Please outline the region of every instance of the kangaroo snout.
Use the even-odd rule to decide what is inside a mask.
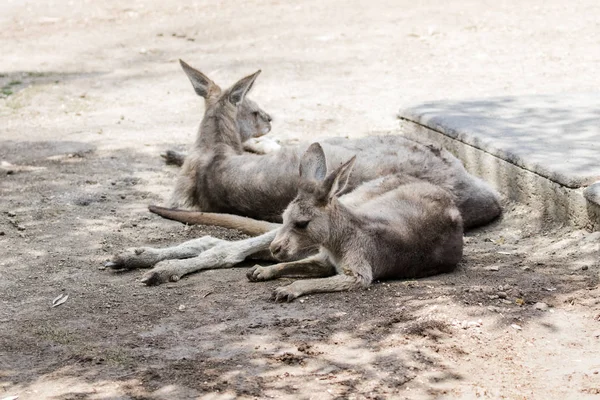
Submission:
[[[272,242],[269,248],[274,258],[278,260],[285,260],[289,258],[289,252],[287,248],[287,243],[285,239],[283,240],[276,237]]]
[[[271,244],[270,249],[271,252],[273,256],[277,257],[280,253],[282,249],[282,246],[278,244],[276,245]]]

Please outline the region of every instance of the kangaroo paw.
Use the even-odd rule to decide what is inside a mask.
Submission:
[[[111,261],[106,263],[104,267],[115,269],[126,269],[149,268],[153,267],[157,263],[161,261],[160,254],[156,249],[145,247],[128,250],[113,257]]]
[[[160,156],[164,159],[166,164],[169,165],[174,165],[181,166],[183,163],[185,158],[185,154],[172,150],[168,150],[168,151],[161,153]]]
[[[263,267],[259,265],[255,265],[248,271],[246,275],[249,281],[255,282],[264,281],[270,280],[274,278],[271,268],[267,267]]]

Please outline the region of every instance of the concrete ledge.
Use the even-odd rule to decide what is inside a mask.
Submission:
[[[426,103],[400,110],[399,118],[421,125],[455,140],[479,149],[569,188],[587,187],[600,179],[600,93],[568,93],[570,94],[505,97],[457,101],[442,101]]]
[[[600,206],[586,200],[581,189],[570,189],[539,175],[471,146],[447,137],[440,133],[409,121],[401,121],[401,128],[405,136],[413,140],[426,143],[431,142],[438,143],[462,160],[468,171],[484,179],[509,199],[526,204],[531,207],[542,212],[544,217],[555,221],[593,230],[600,230]]]

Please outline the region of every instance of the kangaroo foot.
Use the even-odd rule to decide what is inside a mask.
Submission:
[[[141,282],[149,286],[154,286],[170,282],[177,282],[186,273],[181,271],[181,265],[187,261],[185,260],[166,260],[157,264],[154,268],[143,275]]]
[[[149,268],[153,267],[157,263],[162,260],[160,251],[156,249],[145,247],[130,249],[113,257],[112,261],[106,263],[104,267],[115,269],[126,269]]]

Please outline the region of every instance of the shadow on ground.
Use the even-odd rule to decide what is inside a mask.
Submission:
[[[560,239],[561,228],[542,230],[529,222],[530,210],[510,204],[503,220],[468,234],[464,261],[455,273],[422,280],[378,283],[366,291],[309,296],[288,305],[270,302],[270,291],[289,280],[264,283],[249,283],[242,268],[200,273],[160,287],[145,287],[137,281],[142,272],[112,273],[98,268],[115,252],[136,245],[164,246],[207,234],[233,240],[243,237],[233,231],[186,226],[159,219],[146,211],[146,205],[166,198],[177,169],[163,166],[160,159],[129,148],[102,155],[80,142],[42,142],[28,143],[2,142],[2,158],[28,149],[27,158],[17,158],[42,169],[2,176],[0,188],[4,203],[0,221],[0,245],[5,249],[0,265],[0,385],[7,394],[20,394],[20,399],[37,398],[67,399],[158,398],[184,398],[219,392],[224,398],[281,396],[291,398],[308,398],[312,392],[333,398],[384,398],[412,387],[431,397],[440,396],[468,377],[455,366],[472,351],[461,344],[460,334],[484,329],[493,334],[517,325],[541,324],[546,312],[532,308],[537,301],[558,307],[568,298],[582,302],[581,292],[597,288],[597,279],[584,253],[587,237],[569,231]],[[61,293],[70,295],[62,306],[51,308],[52,300]],[[549,325],[547,331],[563,329]]]

